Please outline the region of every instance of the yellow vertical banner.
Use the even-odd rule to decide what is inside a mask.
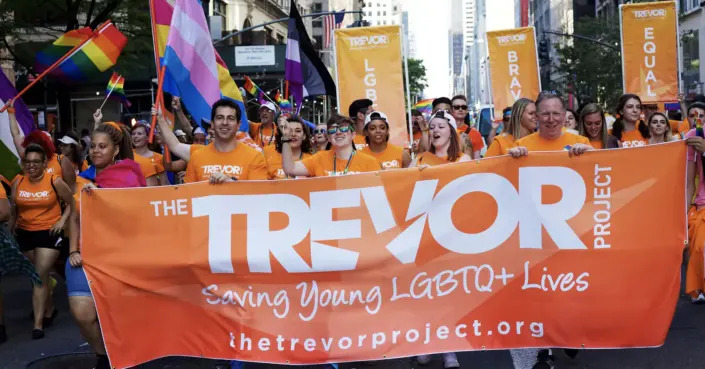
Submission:
[[[623,84],[625,93],[633,93],[639,95],[643,102],[662,102],[677,101],[678,87],[678,57],[677,12],[675,2],[671,1],[629,4],[620,5]]]
[[[366,98],[372,100],[374,109],[386,114],[390,128],[390,142],[403,147],[408,141],[406,125],[401,47],[401,26],[381,26],[379,27],[363,27],[334,30],[338,96],[338,111],[347,116],[347,108],[354,100]]]
[[[534,99],[541,90],[537,58],[535,33],[533,26],[506,30],[486,32],[489,59],[491,87],[494,110],[494,119],[501,119],[501,111],[506,107],[511,107],[516,100],[523,97]]]

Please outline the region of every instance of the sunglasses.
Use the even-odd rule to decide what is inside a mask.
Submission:
[[[456,110],[466,110],[468,109],[468,105],[453,105],[453,109]]]
[[[313,132],[314,136],[316,134],[324,134],[326,133],[326,129],[314,129]]]
[[[327,131],[329,135],[333,135],[337,132],[346,133],[350,131],[351,130],[351,126],[349,125],[346,125],[342,126],[333,126],[327,129]]]

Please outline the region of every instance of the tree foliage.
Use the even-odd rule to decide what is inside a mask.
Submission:
[[[572,41],[557,46],[556,50],[559,57],[559,62],[556,66],[556,70],[565,76],[567,81],[572,87],[572,91],[579,98],[580,102],[597,102],[609,111],[614,107],[623,90],[622,83],[622,65],[620,52],[590,41],[573,37]],[[574,28],[574,33],[604,42],[619,48],[620,44],[620,35],[618,15],[605,18],[584,18],[576,22]]]
[[[420,96],[423,91],[428,85],[426,77],[426,69],[423,63],[420,59],[409,58],[407,62],[409,67],[409,71],[408,75],[410,83],[409,88],[411,96]],[[406,81],[404,84],[404,92],[406,95]],[[402,64],[402,69],[403,73],[406,73],[404,66]]]

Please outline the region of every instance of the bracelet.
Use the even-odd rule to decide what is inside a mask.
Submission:
[[[291,138],[287,138],[287,139],[282,138],[281,141],[283,143],[288,143],[292,141]]]
[[[71,256],[71,255],[76,253],[80,254],[82,252],[78,251],[73,251],[69,253],[69,256]]]
[[[422,129],[422,132],[426,132],[430,131],[430,129]]]

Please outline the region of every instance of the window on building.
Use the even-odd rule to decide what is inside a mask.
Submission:
[[[385,19],[383,22],[383,25],[386,25],[387,23],[387,22]]]
[[[696,88],[699,81],[699,70],[701,61],[699,55],[700,52],[699,47],[699,30],[692,30],[685,33],[681,36],[683,60],[683,81],[687,91]]]
[[[317,35],[319,36],[313,36],[313,37],[315,41],[315,46],[318,50],[319,49],[323,48],[323,44],[322,39],[323,36]]]
[[[215,0],[213,4],[213,9],[214,15],[220,15],[225,16],[226,14],[227,4],[222,0]]]
[[[377,11],[377,16],[380,16],[381,14],[381,12],[379,11]]]
[[[387,15],[386,11],[383,11],[383,15],[386,16]]]
[[[321,3],[318,3],[314,4],[314,12],[322,12],[322,5]]]
[[[378,21],[380,20],[376,21],[376,25],[379,26],[380,25],[380,21]]]
[[[394,12],[397,12],[398,8],[397,6],[394,6],[393,9]]]
[[[312,27],[320,27],[318,28],[322,27],[322,21],[320,20],[314,20],[312,23]]]

